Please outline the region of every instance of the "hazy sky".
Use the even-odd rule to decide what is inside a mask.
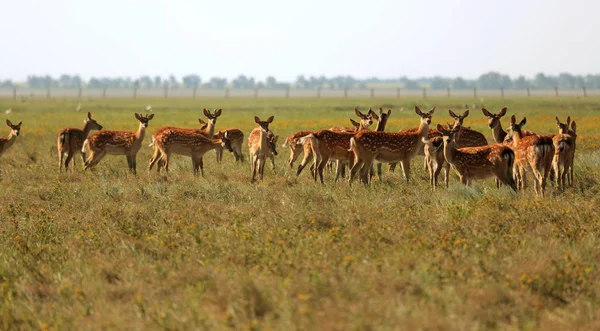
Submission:
[[[66,1],[0,0],[3,15],[0,24],[2,47],[0,54],[0,78],[22,80],[29,74],[80,74],[86,79],[92,76],[182,75],[195,72],[205,79],[214,76],[233,78],[241,73],[261,79],[271,74],[281,80],[293,80],[298,75],[351,75],[362,78],[373,76],[388,78],[403,76],[416,77],[438,75],[472,78],[492,70],[508,74],[532,76],[539,72],[554,74],[565,71],[577,74],[600,73],[600,1],[561,0],[466,0],[394,1],[254,0],[168,1],[86,0]]]

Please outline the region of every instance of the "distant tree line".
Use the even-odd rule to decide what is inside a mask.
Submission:
[[[600,89],[600,74],[583,76],[566,73],[562,73],[557,76],[547,75],[540,73],[531,78],[520,76],[513,79],[497,72],[490,72],[481,75],[479,78],[472,80],[459,77],[451,78],[437,76],[412,79],[405,77],[390,79],[369,78],[365,79],[356,79],[350,76],[337,76],[329,78],[322,76],[317,77],[313,76],[307,77],[300,74],[293,83],[277,81],[274,77],[270,76],[263,81],[259,81],[252,77],[241,75],[232,80],[224,78],[214,77],[204,82],[199,75],[188,75],[178,78],[172,75],[167,77],[155,76],[142,76],[136,79],[128,77],[107,78],[92,77],[87,82],[77,75],[68,75],[64,74],[57,78],[49,76],[28,76],[26,82],[16,83],[10,80],[0,80],[0,88],[7,88],[18,86],[33,88],[162,88],[176,89],[185,88],[221,89],[226,88],[249,89],[280,89],[293,88],[314,89],[318,88],[327,89],[358,89],[376,86],[391,86],[407,89],[416,89],[427,88],[436,90],[450,88],[456,90],[477,88],[482,89],[523,89],[527,88],[538,89],[551,89],[555,87],[562,89],[580,89],[584,87],[591,89]]]

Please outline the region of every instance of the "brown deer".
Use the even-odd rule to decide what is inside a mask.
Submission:
[[[136,156],[141,147],[149,121],[154,118],[154,113],[146,116],[135,113],[135,117],[139,123],[138,130],[134,132],[128,131],[100,131],[94,134],[85,140],[82,149],[82,153],[85,153],[86,145],[89,150],[90,154],[84,165],[84,170],[94,166],[99,163],[102,158],[107,155],[126,155],[129,170],[136,174]]]
[[[448,110],[450,115],[454,120],[453,127],[457,127],[461,129],[455,134],[453,138],[457,148],[470,147],[486,146],[488,143],[484,135],[479,132],[463,126],[463,122],[465,118],[470,114],[468,109],[461,115],[456,115],[452,110]]]
[[[384,131],[390,116],[391,116],[391,110],[390,108],[387,112],[383,112],[383,110],[380,106],[379,111],[379,115],[372,111],[370,111],[372,117],[377,121],[377,125],[375,131],[383,132]],[[377,163],[377,174],[380,181],[382,180],[382,165],[381,163]],[[371,170],[371,178],[373,175],[373,170]]]
[[[271,116],[265,121],[260,120],[259,117],[255,116],[255,122],[259,125],[257,128],[253,129],[248,138],[248,144],[251,162],[252,182],[256,182],[257,173],[261,181],[263,180],[264,174],[264,166],[267,157],[271,158],[272,156],[277,155],[276,144],[278,137],[273,134],[269,129],[269,124],[273,122],[275,116]]]
[[[494,177],[504,184],[509,186],[516,191],[516,185],[514,181],[512,172],[515,155],[511,148],[502,144],[497,144],[475,147],[468,147],[457,149],[454,135],[461,130],[456,126],[446,129],[438,124],[437,129],[443,134],[443,152],[445,160],[451,165],[458,175],[462,184],[470,186],[473,179],[482,179]]]
[[[520,183],[520,189],[525,190],[526,184],[526,170],[531,170],[534,176],[535,183],[534,188],[537,195],[543,196],[545,191],[546,180],[552,166],[552,162],[554,155],[554,145],[551,136],[539,135],[524,136],[522,132],[522,128],[526,123],[526,118],[523,118],[521,122],[517,124],[514,114],[511,118],[511,129],[513,136],[514,143],[515,163],[519,173]]]
[[[75,155],[81,153],[82,163],[85,163],[86,159],[86,155],[82,151],[83,143],[88,137],[91,130],[102,130],[102,126],[98,124],[96,120],[92,119],[92,114],[88,112],[87,117],[84,121],[84,129],[68,128],[64,128],[59,132],[57,144],[59,163],[59,172],[62,172],[63,160],[65,153],[67,156],[64,163],[65,171],[68,171],[68,167],[71,160],[73,161],[73,165],[74,167],[76,162],[74,158]]]
[[[497,143],[502,143],[510,145],[512,147],[514,144],[511,135],[506,132],[502,127],[500,120],[505,115],[507,111],[507,107],[503,107],[498,114],[491,113],[486,109],[482,107],[482,112],[488,119],[488,125],[490,129],[492,129],[494,140]],[[529,130],[522,130],[523,136],[535,135],[535,133]]]
[[[572,167],[572,160],[574,159],[576,135],[574,130],[570,130],[571,120],[570,116],[569,116],[566,123],[561,123],[558,117],[556,117],[556,122],[560,133],[553,137],[553,141],[555,152],[553,160],[553,168],[558,188],[564,191],[565,182]]]
[[[7,126],[10,127],[11,130],[7,138],[0,138],[0,159],[4,153],[13,145],[16,140],[16,137],[19,136],[21,127],[22,126],[22,122],[16,125],[13,125],[11,121],[7,119],[6,122]]]
[[[343,170],[342,162],[347,162],[351,168],[353,161],[353,153],[349,151],[349,142],[356,132],[346,132],[326,130],[320,130],[299,139],[299,143],[305,146],[304,152],[305,156],[297,171],[298,176],[310,160],[311,154],[314,160],[313,165],[313,177],[316,181],[319,178],[322,184],[324,183],[323,171],[328,161],[333,160],[339,161],[336,171],[335,181],[337,182]],[[372,124],[372,117],[362,114],[359,110],[355,108],[355,112],[361,119],[360,123],[351,119],[352,125],[358,125],[358,132],[365,130]]]
[[[163,132],[157,136],[155,142],[156,146],[160,151],[160,157],[158,158],[153,156],[149,165],[149,172],[155,163],[160,160],[164,161],[165,171],[169,171],[170,158],[172,154],[182,155],[191,157],[194,175],[198,175],[200,168],[200,173],[204,178],[203,157],[208,151],[218,148],[224,148],[232,152],[228,131],[223,132],[219,131],[216,135],[217,139],[208,138],[203,134],[187,130],[175,129],[170,129]]]
[[[432,116],[435,111],[435,106],[428,112],[424,113],[415,105],[415,112],[420,118],[420,124],[419,129],[415,132],[399,132],[395,133],[389,132],[365,131],[358,132],[350,141],[350,149],[354,154],[355,163],[353,165],[349,182],[351,183],[357,172],[361,170],[361,178],[364,183],[369,183],[368,173],[372,165],[375,160],[384,163],[400,162],[402,166],[405,181],[408,183],[410,176],[410,161],[423,146],[423,142],[421,138],[427,138]]]
[[[293,133],[286,138],[282,146],[283,148],[288,147],[290,150],[290,157],[288,163],[289,167],[292,168],[294,163],[303,151],[303,145],[299,143],[300,138],[308,135],[314,132],[309,130],[300,130]],[[312,160],[312,154],[311,157]]]
[[[225,130],[229,133],[228,137],[230,142],[232,152],[235,158],[235,161],[238,162],[239,161],[244,162],[244,156],[242,152],[242,146],[244,139],[244,135],[242,131],[236,128],[230,128]],[[219,147],[215,149],[217,156],[217,163],[220,163],[222,160],[223,152],[224,148]],[[218,139],[217,135],[213,135],[213,139]]]
[[[442,137],[437,136],[427,140],[423,137],[425,160],[430,178],[430,183],[435,191],[437,187],[439,174],[443,168],[444,170],[444,181],[447,189],[449,182],[449,172],[450,164],[446,161],[444,156],[443,139]]]

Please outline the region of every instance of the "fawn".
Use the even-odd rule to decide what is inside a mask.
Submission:
[[[252,182],[256,182],[257,173],[262,181],[263,180],[264,174],[264,165],[267,157],[271,158],[274,167],[274,155],[277,155],[276,144],[278,137],[273,134],[269,129],[269,124],[273,122],[275,116],[270,116],[266,121],[262,121],[255,115],[255,122],[260,126],[254,129],[253,129],[248,138],[248,144],[251,162]]]
[[[59,172],[62,172],[63,160],[65,153],[67,156],[64,162],[65,171],[68,171],[68,167],[71,160],[73,161],[73,165],[74,167],[76,162],[74,158],[75,155],[81,153],[82,163],[85,164],[86,156],[82,149],[84,141],[87,139],[91,130],[102,130],[102,125],[98,124],[96,120],[92,119],[92,114],[88,112],[87,117],[84,121],[84,129],[68,128],[64,128],[59,132],[57,144],[59,163]]]

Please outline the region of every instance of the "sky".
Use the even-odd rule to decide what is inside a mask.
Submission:
[[[205,81],[214,76],[232,78],[244,74],[261,80],[270,75],[284,81],[292,81],[299,75],[351,75],[357,78],[377,77],[382,78],[439,76],[473,78],[490,71],[497,71],[515,77],[521,74],[532,78],[536,73],[557,74],[563,72],[577,74],[600,73],[600,1],[590,0],[462,0],[331,1],[323,0],[227,0],[197,1],[61,0],[0,0],[3,16],[0,25],[2,48],[0,55],[0,79],[24,80],[30,74],[58,76],[63,73],[80,75],[85,79],[92,77],[137,77],[142,75],[181,76],[192,73],[200,75]]]

